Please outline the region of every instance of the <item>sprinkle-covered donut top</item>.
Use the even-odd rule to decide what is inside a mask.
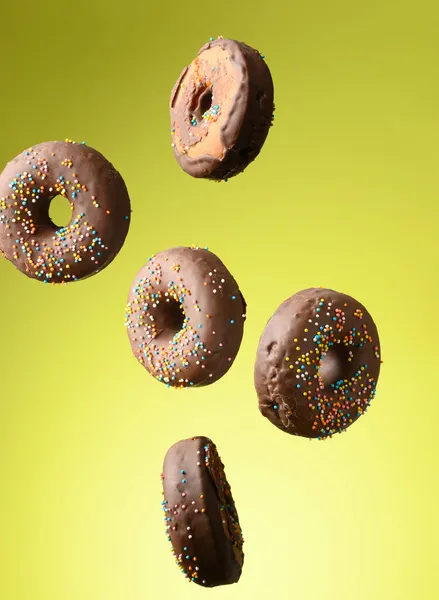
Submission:
[[[0,176],[0,252],[26,275],[46,283],[68,283],[95,274],[109,264],[119,251],[128,232],[131,212],[129,196],[121,176],[101,154],[83,143],[79,145],[68,139],[63,142],[53,142],[43,143],[30,148],[10,162]],[[72,212],[71,220],[66,227],[57,227],[49,218],[49,204],[55,196],[62,196],[70,201]]]
[[[347,295],[324,289],[310,289],[299,293],[284,302],[269,321],[260,340],[255,367],[255,383],[259,398],[259,406],[262,414],[280,428],[292,434],[323,439],[343,431],[365,412],[375,395],[380,368],[380,345],[376,327],[370,315],[360,303]]]
[[[125,321],[133,352],[140,363],[158,380],[170,387],[188,387],[213,383],[228,371],[236,356],[242,339],[246,307],[237,283],[218,257],[207,250],[193,246],[176,248],[158,254],[148,259],[147,264],[139,271],[132,285],[127,304]]]

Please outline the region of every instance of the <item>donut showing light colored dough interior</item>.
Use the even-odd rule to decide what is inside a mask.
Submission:
[[[172,142],[176,159],[184,171],[193,177],[217,180],[226,180],[242,172],[260,153],[273,121],[274,101],[274,88],[270,71],[262,55],[255,49],[241,42],[220,37],[202,47],[197,56],[189,66],[184,68],[172,91],[170,107]]]

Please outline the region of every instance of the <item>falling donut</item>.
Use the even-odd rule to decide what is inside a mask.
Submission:
[[[172,144],[177,161],[184,171],[194,177],[215,180],[226,180],[242,172],[260,153],[273,121],[274,103],[273,81],[268,66],[258,51],[241,42],[220,37],[216,40],[212,40],[200,49],[197,57],[189,66],[184,68],[172,92],[171,99],[171,122]]]
[[[9,162],[0,176],[0,252],[19,270],[29,277],[43,282],[56,284],[77,281],[93,275],[102,270],[111,263],[120,250],[128,233],[130,222],[130,199],[123,179],[110,162],[101,154],[83,143],[79,144],[68,140],[42,143],[28,149]],[[49,217],[49,204],[57,196],[62,196],[70,201],[72,216],[67,226],[58,228]]]

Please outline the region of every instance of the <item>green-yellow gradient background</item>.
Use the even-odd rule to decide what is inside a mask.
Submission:
[[[0,65],[1,165],[34,143],[68,137],[100,149],[122,173],[130,191],[134,211],[130,235],[118,259],[102,273],[84,282],[57,288],[29,280],[4,259],[0,260],[1,316],[0,363],[0,596],[2,600],[156,600],[296,598],[302,600],[434,600],[438,586],[438,316],[439,8],[436,2],[321,0],[210,3],[103,1],[25,2],[3,4]],[[296,291],[314,285],[328,286],[359,298],[371,312],[380,330],[384,362],[376,398],[369,412],[346,433],[324,442],[296,439],[277,430],[259,414],[253,384],[253,363],[260,333],[278,304]],[[124,325],[125,300],[133,277],[152,252],[189,244],[209,245],[235,275],[249,304],[242,350],[229,374],[210,388],[181,392],[167,389],[150,377],[132,357]],[[276,119],[262,154],[246,173],[223,185],[195,180],[181,172],[172,155],[168,109],[170,91],[181,70],[211,36],[221,35],[245,41],[265,54],[276,84]],[[174,564],[163,530],[160,475],[164,453],[176,440],[198,434],[210,436],[218,445],[236,499],[245,538],[245,566],[240,584],[208,591],[186,582]]]

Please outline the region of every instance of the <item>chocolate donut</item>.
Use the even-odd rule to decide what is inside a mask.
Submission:
[[[130,200],[123,178],[108,161],[97,151],[85,145],[66,140],[38,144],[19,155],[6,166],[0,177],[0,252],[22,272],[31,278],[55,284],[72,282],[94,275],[110,264],[121,248],[128,232],[130,221]],[[56,195],[69,199],[73,214],[68,226],[58,228],[49,217],[49,205]]]
[[[328,289],[314,288],[299,292],[282,303],[269,321],[260,339],[255,365],[254,378],[261,413],[280,429],[293,435],[323,439],[345,430],[365,412],[375,395],[380,369],[380,344],[377,329],[372,318],[363,305],[350,296]]]
[[[194,177],[215,180],[226,180],[242,172],[258,155],[265,141],[273,121],[274,103],[273,81],[269,69],[258,51],[241,42],[220,37],[202,46],[197,57],[189,66],[184,68],[173,89],[170,102],[172,143],[177,161],[185,172]]]
[[[236,583],[241,575],[244,557],[242,532],[230,487],[226,479],[224,468],[214,443],[208,438],[202,436],[180,441],[171,447],[165,456],[162,478],[164,499],[162,503],[167,536],[172,546],[174,559],[186,578],[204,587],[212,587]]]
[[[129,294],[125,322],[134,355],[150,374],[169,387],[203,386],[215,382],[229,370],[238,352],[241,343],[245,318],[246,304],[235,280],[219,258],[206,248],[190,247],[178,247],[160,253],[148,259],[147,263],[136,275]]]

